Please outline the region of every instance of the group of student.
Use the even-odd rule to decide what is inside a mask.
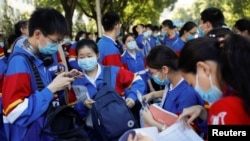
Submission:
[[[203,138],[207,139],[207,125],[212,124],[218,125],[233,124],[241,125],[250,124],[250,108],[249,69],[250,64],[247,58],[250,54],[250,40],[248,36],[250,24],[242,27],[247,21],[237,21],[234,27],[235,34],[224,24],[224,15],[220,9],[211,7],[204,10],[201,14],[199,25],[192,22],[186,22],[178,32],[170,19],[162,22],[163,39],[159,37],[152,26],[136,25],[133,29],[133,34],[124,35],[122,41],[124,45],[122,55],[116,38],[120,33],[120,17],[115,11],[109,11],[102,16],[102,23],[105,33],[97,42],[92,39],[80,39],[84,33],[78,33],[77,42],[71,44],[67,39],[62,46],[67,55],[67,64],[72,68],[64,72],[60,69],[57,52],[61,41],[68,38],[67,24],[63,15],[53,8],[37,8],[32,14],[28,22],[28,36],[20,39],[14,45],[3,72],[2,79],[3,84],[2,88],[3,124],[1,131],[4,140],[17,141],[28,139],[29,125],[42,116],[52,101],[59,101],[61,105],[68,104],[75,108],[85,119],[94,102],[93,98],[99,86],[104,80],[104,66],[111,66],[111,83],[119,95],[124,98],[126,104],[134,113],[138,119],[142,118],[148,125],[157,127],[159,131],[164,131],[167,126],[154,120],[150,111],[145,108],[140,115],[140,106],[138,101],[137,92],[144,94],[143,98],[146,102],[150,102],[157,98],[161,98],[161,108],[179,115],[179,119],[192,124],[194,130]],[[91,98],[81,101],[77,98],[73,89],[69,90],[69,99],[65,101],[65,90],[75,85],[82,85],[86,87]],[[35,78],[29,63],[23,56],[14,55],[22,53],[32,58],[42,79],[45,88],[39,91],[35,82]],[[133,137],[129,136],[128,140],[140,140],[142,135]],[[152,83],[164,87],[157,90],[153,88]],[[197,39],[195,34],[200,34]]]

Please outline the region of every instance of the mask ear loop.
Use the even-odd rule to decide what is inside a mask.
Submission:
[[[212,75],[210,73],[209,79],[211,88],[215,86],[214,85],[212,82]]]

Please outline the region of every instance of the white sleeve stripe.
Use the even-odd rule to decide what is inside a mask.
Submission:
[[[22,114],[25,109],[27,109],[28,105],[28,100],[26,97],[22,103],[21,103],[16,107],[9,113],[4,121],[6,121],[8,124],[8,122],[12,123]]]

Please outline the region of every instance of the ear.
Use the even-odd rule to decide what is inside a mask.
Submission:
[[[100,55],[101,54],[97,53],[97,59],[99,59]]]
[[[168,74],[169,72],[169,67],[165,66],[164,67],[163,65],[162,70],[164,73],[164,74]]]
[[[37,38],[37,41],[42,34],[40,30],[35,30],[33,35],[36,40]]]
[[[211,71],[209,65],[208,65],[205,63],[201,61],[200,61],[196,63],[197,73],[197,74],[201,74],[202,73],[206,75],[208,78],[209,76],[211,73]]]

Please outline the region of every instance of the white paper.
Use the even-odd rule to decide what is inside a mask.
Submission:
[[[73,85],[72,87],[76,96],[77,100],[81,101],[85,101],[85,100],[90,98],[89,95],[88,91],[86,86],[82,85]]]
[[[160,133],[159,134],[157,140],[158,141],[205,141],[190,127],[185,127],[180,123],[182,122],[176,122],[165,130]]]

